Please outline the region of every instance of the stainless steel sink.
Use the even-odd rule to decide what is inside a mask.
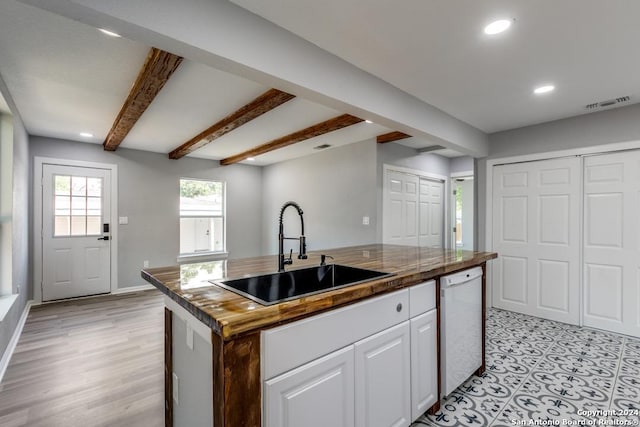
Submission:
[[[331,264],[245,278],[211,282],[215,284],[264,305],[270,305],[310,295],[328,291],[360,283],[393,275],[393,273],[387,273],[335,264]]]

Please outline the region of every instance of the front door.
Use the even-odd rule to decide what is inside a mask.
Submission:
[[[42,264],[43,268],[42,293],[43,301],[47,301],[111,292],[111,268],[109,230],[111,221],[110,217],[111,171],[106,169],[43,164],[42,193]]]

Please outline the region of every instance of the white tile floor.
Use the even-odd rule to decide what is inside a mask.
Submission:
[[[421,417],[413,426],[491,426],[538,425],[638,425],[640,406],[640,339],[560,323],[502,310],[490,309],[487,315],[487,370],[481,377],[472,377],[443,401],[439,412]]]

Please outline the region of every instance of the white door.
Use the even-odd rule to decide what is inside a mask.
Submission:
[[[111,285],[110,270],[110,247],[109,232],[104,230],[110,225],[110,170],[43,164],[42,190],[42,300],[48,301],[110,292]]]
[[[584,241],[583,258],[584,308],[583,313],[584,325],[640,337],[640,151],[584,157]]]
[[[390,170],[387,170],[385,174],[383,212],[383,224],[384,243],[393,244],[410,245],[414,246],[418,245],[418,198],[419,181],[417,176]]]
[[[441,181],[430,180],[425,178],[420,178],[419,183],[419,245],[436,248],[443,248],[443,230],[444,226],[443,222],[444,210],[444,183]]]
[[[359,427],[392,427],[409,426],[411,421],[410,347],[410,323],[406,321],[398,325],[363,340],[355,344],[355,425]]]
[[[349,346],[267,381],[265,385],[265,411],[264,418],[266,427],[352,427],[354,423],[354,355],[353,346]]]
[[[438,345],[437,342],[437,310],[432,310],[410,320],[411,336],[411,404],[412,408],[411,419],[415,420],[428,410],[438,399],[437,354]]]
[[[563,158],[550,160],[495,166],[493,186],[493,248],[500,256],[492,263],[493,273],[493,306],[505,309],[573,324],[579,324],[580,254],[580,158]]]

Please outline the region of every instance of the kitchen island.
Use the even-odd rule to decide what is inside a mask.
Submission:
[[[487,261],[497,257],[495,253],[460,251],[390,245],[373,244],[353,247],[310,252],[307,260],[296,260],[289,270],[320,264],[320,254],[331,256],[334,263],[391,273],[391,276],[268,306],[264,306],[209,282],[226,278],[237,278],[274,272],[277,268],[277,256],[270,256],[142,270],[142,277],[164,293],[168,303],[165,312],[165,403],[166,425],[173,425],[172,361],[173,357],[172,310],[183,310],[210,330],[212,391],[212,417],[214,426],[260,426],[262,421],[263,399],[263,374],[260,369],[266,361],[261,361],[261,333],[279,326],[359,303],[373,298],[424,283],[450,273],[477,266],[485,267]],[[439,294],[436,290],[434,297],[437,301]]]

